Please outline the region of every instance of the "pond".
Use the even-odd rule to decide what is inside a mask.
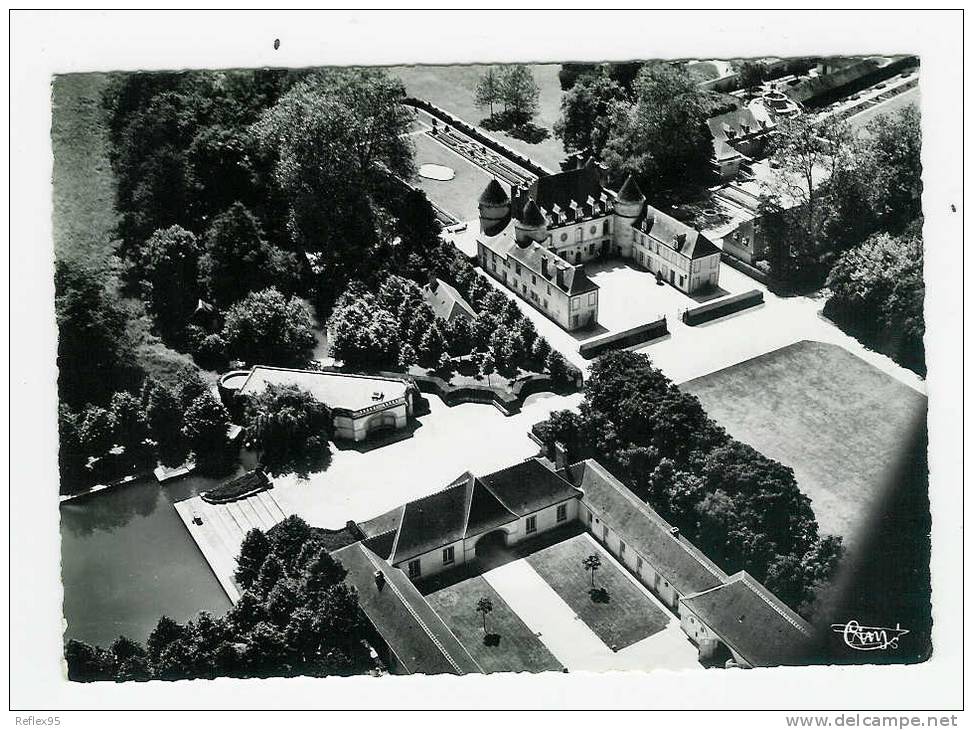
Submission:
[[[223,481],[192,476],[162,486],[152,477],[61,505],[63,610],[66,622],[65,637],[106,646],[121,634],[143,642],[163,614],[183,623],[203,609],[219,615],[230,607],[229,600],[174,509],[173,503],[197,494]]]

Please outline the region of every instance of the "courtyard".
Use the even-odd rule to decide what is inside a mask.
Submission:
[[[809,496],[822,533],[839,534],[852,550],[860,533],[879,506],[902,460],[910,458],[912,448],[925,448],[917,441],[917,429],[925,420],[926,397],[840,347],[824,343],[802,341],[682,384],[682,388],[698,397],[706,411],[731,434],[767,456],[793,468],[801,490]]]
[[[679,627],[679,620],[591,537],[577,526],[539,537],[536,542],[508,551],[505,560],[490,561],[481,575],[459,572],[438,577],[423,589],[427,599],[455,635],[486,671],[547,671],[565,668],[572,671],[644,670],[698,668],[697,651]],[[602,564],[595,576],[593,593],[590,579],[580,561],[592,554],[598,555]],[[487,618],[486,642],[481,615],[475,611],[480,597],[490,598],[494,609]]]

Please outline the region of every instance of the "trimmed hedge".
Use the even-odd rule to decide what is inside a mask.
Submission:
[[[753,290],[713,302],[683,312],[683,321],[688,325],[693,326],[707,322],[763,303],[763,292],[759,290]]]
[[[610,349],[622,348],[643,343],[663,336],[669,333],[666,317],[663,317],[654,321],[642,324],[632,328],[593,339],[583,343],[579,347],[579,352],[585,359],[591,359]]]

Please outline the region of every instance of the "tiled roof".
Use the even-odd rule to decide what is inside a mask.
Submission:
[[[557,268],[561,268],[563,285],[558,288],[572,296],[598,290],[599,288],[586,274],[583,266],[570,264],[554,252],[533,241],[525,247],[520,246],[516,241],[513,234],[513,226],[508,226],[495,236],[488,236],[482,233],[478,239],[484,246],[504,259],[512,258],[535,274],[543,278],[554,286],[558,286],[556,272]],[[548,276],[544,278],[542,262],[544,258],[548,259]]]
[[[430,306],[437,317],[449,322],[458,316],[464,316],[471,320],[477,316],[472,307],[455,288],[443,281],[437,280],[434,284],[428,284],[422,289],[424,299]]]
[[[597,201],[603,192],[599,172],[596,166],[587,166],[570,170],[539,178],[530,187],[530,197],[535,200],[540,208],[549,212],[557,205],[563,210],[569,210],[572,200],[583,205],[591,195]]]
[[[434,674],[450,673],[455,674],[480,673],[482,669],[405,575],[359,541],[332,554],[348,572],[345,581],[356,589],[360,608],[397,658],[402,668],[411,673]],[[375,571],[382,571],[386,581],[380,590],[375,580]]]
[[[563,478],[544,466],[536,459],[530,459],[526,461],[482,477],[482,481],[491,492],[510,510],[519,516],[523,516],[564,501],[581,496],[579,490]]]
[[[641,214],[635,221],[633,225],[638,230],[646,233],[654,239],[691,259],[695,259],[720,253],[720,249],[695,229],[647,204]]]
[[[707,124],[714,140],[729,141],[750,135],[769,131],[776,126],[763,106],[748,106],[708,119]]]
[[[595,460],[589,459],[572,465],[564,472],[565,476],[583,491],[583,502],[590,505],[626,543],[643,556],[670,584],[681,596],[707,590],[723,584],[728,576],[685,538],[672,534],[672,527],[650,507],[637,497]]]
[[[501,205],[510,201],[509,197],[507,193],[497,180],[493,177],[489,182],[483,191],[479,199],[480,203],[491,205]]]
[[[728,645],[754,666],[770,666],[806,663],[809,646],[813,637],[812,628],[801,618],[746,572],[741,571],[731,577],[725,585],[684,597],[681,602],[694,613]]]

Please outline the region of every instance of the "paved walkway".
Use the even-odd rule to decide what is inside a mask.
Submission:
[[[262,492],[246,499],[224,504],[209,504],[197,496],[174,504],[176,511],[200,549],[230,600],[236,602],[241,595],[233,579],[233,574],[236,568],[236,560],[243,538],[250,529],[255,527],[266,531],[287,517],[274,498],[273,490]],[[199,518],[203,524],[196,524],[193,518]]]
[[[598,551],[604,561],[610,561],[660,608],[671,619],[664,630],[614,653],[573,611],[525,560],[518,560],[487,572],[483,576],[529,628],[534,632],[563,666],[574,671],[645,671],[661,669],[701,669],[697,659],[697,651],[680,628],[678,619],[592,539],[592,549]]]

